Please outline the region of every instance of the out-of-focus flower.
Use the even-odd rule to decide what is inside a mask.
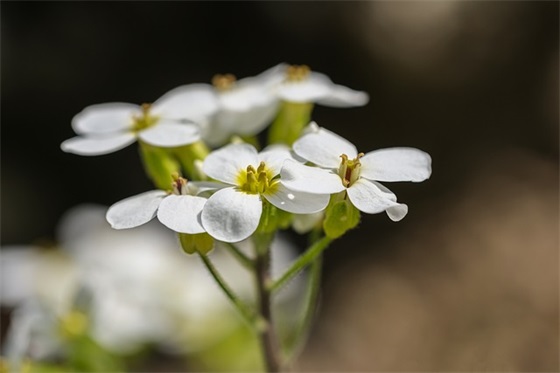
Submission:
[[[200,139],[199,126],[187,122],[201,120],[205,118],[216,110],[216,102],[207,99],[212,96],[212,91],[201,85],[191,85],[175,89],[167,93],[152,104],[137,105],[126,103],[107,103],[89,106],[73,118],[72,126],[78,136],[65,141],[60,145],[63,151],[81,155],[100,155],[114,152],[128,146],[138,139],[148,144],[159,147],[174,147],[191,144]]]
[[[237,80],[232,74],[217,75],[212,79],[214,96],[210,99],[215,100],[217,109],[207,120],[201,123],[203,139],[211,146],[222,145],[235,135],[242,136],[253,136],[260,132],[272,121],[278,110],[278,99],[272,88],[283,79],[285,66],[281,64],[271,68],[256,76]]]
[[[290,66],[285,66],[285,78],[276,88],[276,94],[282,100],[295,103],[316,103],[322,105],[336,107],[345,107],[362,106],[368,103],[369,97],[367,93],[362,91],[357,91],[344,86],[333,83],[329,77],[323,74],[310,70],[308,66],[304,65],[294,65]]]
[[[118,231],[111,229],[105,220],[106,208],[99,206],[84,206],[68,211],[59,224],[60,249],[44,249],[33,247],[3,247],[0,259],[0,305],[16,308],[2,353],[10,359],[43,359],[59,355],[63,351],[65,342],[60,333],[60,327],[79,309],[87,320],[87,332],[102,346],[116,354],[128,354],[149,343],[154,343],[176,353],[191,353],[208,349],[244,325],[198,258],[185,255],[179,248],[174,234],[158,224],[150,223],[132,230]],[[241,298],[251,301],[254,289],[252,275],[224,250],[215,250],[211,258],[222,275]],[[278,275],[296,256],[295,251],[286,241],[279,239],[272,244],[272,273]],[[296,285],[281,293],[278,298],[285,320],[293,320],[293,308],[299,289]]]
[[[251,144],[231,144],[211,153],[204,161],[203,170],[210,177],[230,185],[218,191],[209,198],[202,211],[202,224],[208,233],[216,239],[227,242],[237,242],[245,239],[252,235],[258,227],[263,209],[263,198],[279,209],[293,213],[313,213],[324,209],[328,203],[329,195],[321,195],[295,191],[285,186],[278,176],[283,163],[288,159],[295,161],[287,147],[279,146],[270,147],[259,153]]]
[[[359,153],[354,145],[343,138],[326,129],[317,127],[312,123],[313,130],[309,132],[294,143],[293,148],[295,153],[319,167],[312,167],[290,160],[285,161],[281,174],[281,179],[287,187],[299,191],[311,193],[325,193],[332,194],[345,191],[353,205],[361,211],[372,214],[386,211],[391,220],[400,221],[407,213],[408,209],[406,205],[397,203],[397,198],[391,191],[377,181],[407,181],[418,182],[428,179],[431,173],[431,159],[428,154],[420,150],[412,148],[391,148],[374,151],[365,154]]]

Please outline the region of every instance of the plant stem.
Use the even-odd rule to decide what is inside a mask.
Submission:
[[[199,255],[208,270],[216,282],[237,309],[242,316],[251,326],[251,327],[256,328],[259,323],[260,319],[252,309],[247,305],[243,302],[238,297],[224,280],[208,257],[206,255],[199,253]]]
[[[236,257],[243,266],[250,270],[254,270],[254,266],[255,266],[254,260],[242,252],[233,244],[224,242],[224,245],[228,250],[231,253]]]
[[[271,280],[270,275],[270,243],[272,239],[272,235],[261,235],[264,237],[255,237],[254,241],[256,248],[255,268],[259,309],[261,317],[265,321],[258,330],[260,343],[262,347],[266,372],[280,372],[279,346],[276,337],[274,325],[272,317],[271,300],[271,293],[267,286]]]
[[[292,264],[292,266],[278,279],[272,283],[268,289],[271,292],[277,291],[309,264],[315,260],[322,252],[332,242],[331,238],[325,236],[314,244]]]

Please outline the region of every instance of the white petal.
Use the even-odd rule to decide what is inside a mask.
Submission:
[[[293,144],[293,148],[296,154],[321,167],[328,168],[338,168],[341,162],[340,155],[345,154],[351,159],[355,158],[358,154],[355,146],[347,140],[340,136],[330,131],[320,127],[317,131],[310,132],[299,139]]]
[[[109,208],[106,215],[106,219],[114,229],[124,229],[136,227],[146,223],[154,218],[159,205],[166,194],[164,191],[158,190],[154,190],[130,197],[114,204]]]
[[[258,167],[257,151],[252,145],[246,144],[230,144],[209,154],[205,159],[203,165],[203,170],[205,174],[214,179],[231,184],[237,184],[237,178],[242,170],[245,170],[250,164],[254,167]]]
[[[281,171],[281,180],[284,185],[291,189],[303,192],[321,194],[330,194],[339,192],[345,189],[345,188],[340,177],[329,170],[303,165],[295,161],[290,160],[286,160]]]
[[[348,107],[363,106],[367,104],[369,100],[369,95],[365,92],[361,91],[357,91],[341,85],[335,84],[331,86],[331,90],[329,94],[321,99],[317,100],[317,103],[325,106],[336,107]]]
[[[329,95],[331,89],[332,81],[325,75],[312,71],[306,79],[299,81],[286,81],[279,86],[277,93],[278,97],[284,101],[300,103],[309,103],[314,102]]]
[[[145,130],[139,132],[138,135],[142,140],[151,145],[161,147],[173,147],[187,145],[195,142],[200,139],[200,133],[198,127],[192,124],[184,124],[165,120],[161,120],[155,125]]]
[[[361,211],[372,214],[379,213],[391,209],[391,213],[388,213],[390,218],[395,221],[402,219],[406,215],[407,209],[406,205],[397,204],[395,195],[387,192],[381,189],[375,184],[365,179],[360,179],[347,189],[348,196],[353,204]]]
[[[251,84],[257,83],[266,88],[270,88],[279,84],[284,81],[286,76],[286,72],[288,65],[284,63],[281,63],[268,69],[256,76],[242,79],[237,83],[240,85],[244,84],[247,82],[251,82]]]
[[[37,248],[29,246],[6,246],[2,248],[0,259],[0,291],[1,289],[0,305],[10,307],[14,307],[25,300],[34,296],[35,285],[34,282],[34,274],[37,270],[37,266],[40,265],[40,253]]]
[[[272,170],[274,175],[280,174],[281,169],[284,163],[287,159],[296,160],[296,159],[288,146],[281,144],[274,144],[267,147],[259,153],[258,157],[258,161],[264,161],[268,168]]]
[[[112,132],[121,131],[132,128],[133,122],[133,117],[141,114],[141,108],[137,105],[126,103],[106,103],[102,104],[92,105],[85,108],[72,119],[72,127],[77,134],[104,134]]]
[[[318,212],[326,208],[329,202],[330,196],[329,194],[314,194],[296,191],[292,190],[288,188],[280,182],[274,192],[270,194],[264,194],[264,197],[272,204],[282,210],[297,214],[309,214]]]
[[[119,150],[131,144],[136,140],[136,136],[130,132],[123,133],[115,133],[114,135],[105,137],[82,137],[78,136],[64,141],[61,145],[61,149],[65,152],[81,155],[90,156],[108,154]]]
[[[218,146],[223,144],[229,140],[233,135],[249,136],[256,135],[269,125],[276,114],[278,105],[277,102],[272,102],[263,106],[256,105],[244,111],[236,110],[223,109],[218,112],[204,128],[204,138],[206,142],[212,146]]]
[[[248,194],[238,191],[233,188],[226,188],[220,190],[208,199],[202,213],[202,223],[207,232],[213,237],[221,241],[228,242],[237,242],[247,238],[253,234],[257,228],[259,223],[262,211],[262,202],[259,195],[255,194]]]
[[[360,161],[362,165],[360,175],[365,178],[373,180],[393,182],[391,181],[406,181],[419,182],[428,179],[431,174],[431,157],[426,153],[418,149],[401,147],[402,148],[391,148],[378,150],[367,153]]]
[[[204,198],[186,195],[169,195],[160,203],[157,215],[160,222],[169,228],[177,232],[181,233],[196,234],[205,232],[205,231],[201,224],[200,215],[207,200]]]
[[[185,119],[200,123],[213,114],[218,110],[218,100],[215,90],[211,85],[205,84],[191,84],[178,87],[168,92],[154,102],[151,109],[154,114],[166,119],[173,119],[180,120]]]
[[[197,196],[201,194],[206,192],[218,190],[230,186],[225,184],[216,182],[191,181],[190,181],[187,184],[188,194],[192,196]]]

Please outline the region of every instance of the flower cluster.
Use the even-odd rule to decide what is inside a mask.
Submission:
[[[162,224],[176,233],[183,250],[190,254],[197,253],[216,283],[254,332],[261,346],[264,367],[267,372],[277,372],[294,357],[309,328],[320,283],[320,256],[330,243],[358,225],[362,214],[386,213],[392,221],[400,221],[408,212],[408,206],[398,202],[395,194],[381,183],[402,181],[421,182],[431,176],[431,157],[421,150],[403,147],[384,149],[362,153],[351,142],[313,122],[312,113],[315,104],[337,107],[364,106],[370,100],[366,93],[335,84],[325,75],[312,71],[306,66],[289,66],[281,63],[257,76],[238,80],[231,74],[215,75],[211,84],[188,84],[173,89],[151,104],[138,105],[113,103],[90,106],[74,117],[72,124],[77,136],[62,143],[63,151],[84,155],[99,155],[116,151],[138,140],[144,168],[156,189],[122,200],[111,206],[106,213],[106,219],[114,229],[135,228],[157,217]],[[273,296],[307,266],[311,267],[308,278],[305,304],[293,336],[277,335],[273,309]],[[277,231],[291,227],[299,233],[309,233],[311,246],[275,279],[270,272],[271,250]],[[256,279],[255,296],[249,303],[237,294],[207,254],[218,245],[228,251]],[[239,248],[248,244],[253,250],[248,255]],[[266,146],[260,145],[266,137]]]
[[[151,104],[138,105],[113,103],[90,106],[75,116],[72,125],[78,136],[62,143],[62,150],[85,155],[103,154],[120,149],[137,139],[148,146],[164,151],[156,154],[156,167],[146,153],[144,163],[159,189],[128,198],[112,206],[107,213],[107,221],[116,229],[132,228],[148,222],[156,216],[167,227],[183,235],[209,234],[214,239],[226,242],[239,242],[260,231],[274,231],[293,222],[294,218],[291,214],[304,215],[312,214],[323,221],[323,230],[334,239],[357,225],[360,211],[371,214],[386,211],[392,220],[398,221],[408,213],[407,205],[398,203],[395,194],[378,182],[409,181],[418,182],[427,179],[431,172],[431,159],[427,153],[411,148],[395,148],[359,153],[355,146],[343,138],[313,123],[308,125],[314,103],[339,107],[361,106],[368,102],[367,94],[334,84],[326,75],[311,71],[307,66],[289,66],[280,64],[255,77],[238,80],[231,74],[214,76],[211,84],[190,84],[173,89]],[[272,123],[269,133],[270,145],[259,152],[255,146],[258,142],[255,136]],[[205,150],[194,153],[186,150],[179,156],[177,149],[197,142],[203,144]],[[207,149],[229,142],[233,142],[211,152]],[[188,174],[193,181],[180,177],[181,173]],[[162,164],[172,165],[161,172]]]

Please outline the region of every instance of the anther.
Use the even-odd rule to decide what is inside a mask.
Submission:
[[[217,89],[221,91],[224,91],[229,89],[235,84],[236,78],[233,74],[216,74],[212,79],[212,85]]]

